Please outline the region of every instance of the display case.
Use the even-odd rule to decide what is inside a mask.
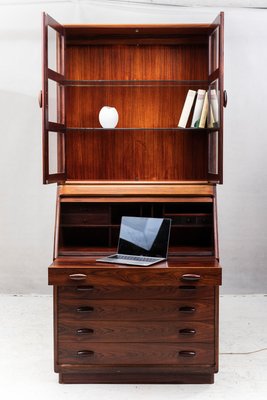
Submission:
[[[221,282],[217,226],[216,185],[223,181],[223,108],[227,100],[223,85],[223,12],[210,24],[147,25],[61,25],[46,14],[43,15],[43,88],[39,98],[43,113],[43,183],[58,182],[55,234],[54,260],[49,269],[49,284],[54,286],[54,327],[55,369],[62,383],[212,383],[218,368],[218,289]],[[166,217],[172,220],[168,260],[150,267],[119,266],[96,262],[98,256],[116,252],[121,218],[125,216]],[[212,93],[217,93],[218,113],[216,123],[207,123],[203,128],[191,127],[192,110],[185,128],[179,128],[178,123],[188,90],[205,90],[209,99]],[[99,112],[103,106],[116,107],[120,120],[115,128],[102,128],[99,122]]]

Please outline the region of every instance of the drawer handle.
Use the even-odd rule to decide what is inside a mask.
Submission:
[[[179,351],[179,356],[184,357],[192,357],[196,356],[196,352],[192,350],[186,350],[182,351]]]
[[[89,357],[94,355],[94,351],[88,350],[81,350],[77,351],[77,356],[82,357]]]
[[[82,280],[85,280],[87,277],[87,275],[81,273],[77,273],[75,274],[68,275],[70,276],[68,277],[72,280],[78,281]]]
[[[196,334],[196,330],[194,329],[188,328],[184,328],[186,329],[180,329],[179,332],[180,335],[191,336],[195,335]]]
[[[81,329],[77,329],[76,333],[78,334],[76,335],[82,335],[93,334],[94,332],[94,330],[89,328],[79,328]]]
[[[82,307],[78,307],[76,310],[77,312],[82,313],[89,313],[94,311],[94,308],[93,307],[85,306],[80,306]]]
[[[82,292],[86,291],[90,291],[94,290],[94,286],[80,286],[76,287],[76,290],[79,291],[84,291]]]
[[[187,306],[183,306],[179,308],[179,311],[186,314],[191,314],[195,312],[196,310],[196,308],[195,307]]]
[[[181,279],[182,281],[186,281],[195,282],[200,280],[200,275],[196,274],[184,274]]]

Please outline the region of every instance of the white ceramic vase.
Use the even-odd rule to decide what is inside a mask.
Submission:
[[[117,111],[115,107],[105,106],[103,107],[102,107],[99,113],[99,121],[102,127],[105,128],[115,128],[118,122],[119,118],[118,112]]]

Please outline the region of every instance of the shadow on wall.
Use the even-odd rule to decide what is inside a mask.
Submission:
[[[1,223],[0,236],[0,249],[1,253],[0,266],[3,276],[0,285],[0,292],[8,293],[45,293],[49,291],[46,285],[46,269],[52,259],[55,204],[55,185],[42,186],[42,146],[41,123],[41,111],[38,104],[37,98],[13,92],[0,91],[1,139],[0,154],[1,188],[0,219]]]

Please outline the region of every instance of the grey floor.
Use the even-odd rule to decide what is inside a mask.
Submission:
[[[221,296],[220,315],[220,371],[215,377],[215,385],[59,385],[57,375],[53,372],[52,327],[52,298],[48,296],[22,296],[0,295],[0,398],[5,400],[14,399],[40,400],[85,399],[125,400],[150,398],[155,400],[190,399],[196,400],[245,399],[256,400],[267,399],[267,295],[258,295],[236,296],[229,295]]]

